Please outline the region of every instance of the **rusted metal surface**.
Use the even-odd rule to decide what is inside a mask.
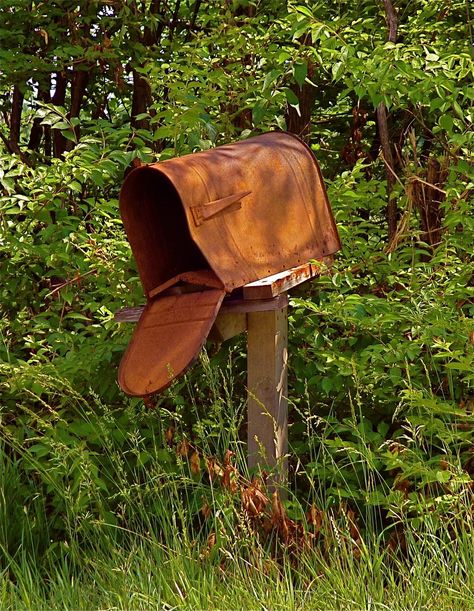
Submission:
[[[306,264],[307,260],[328,257],[340,249],[340,242],[318,165],[310,149],[292,134],[270,133],[233,144],[136,169],[127,178],[121,190],[120,207],[122,216],[148,302],[120,367],[119,384],[131,395],[145,396],[164,389],[191,364],[209,333],[225,294],[274,274],[279,275],[261,288],[250,287],[244,298],[271,298],[315,274],[317,269]],[[300,265],[291,278],[281,272]]]
[[[193,290],[195,291],[197,286],[209,288],[223,288],[222,283],[212,271],[207,269],[193,272],[182,273],[170,279],[151,290],[148,294],[148,298],[150,299],[161,293],[165,293],[173,287],[179,287],[187,284],[190,289],[190,291],[183,290],[178,292],[189,292]]]
[[[209,268],[218,276],[227,292],[256,280],[334,253],[340,248],[339,239],[318,165],[310,149],[295,136],[285,133],[270,133],[233,144],[136,169],[127,178],[121,191],[120,206],[125,227],[146,293],[180,273]],[[206,217],[207,206],[211,213]]]
[[[246,191],[234,194],[216,201],[191,207],[191,212],[192,212],[195,225],[198,226],[204,222],[214,217],[218,214],[227,213],[241,208],[241,200],[252,192],[250,191]]]
[[[161,296],[149,302],[143,311],[130,343],[120,365],[118,378],[121,388],[128,394],[134,396],[147,396],[167,388],[175,378],[184,373],[196,358],[206,339],[216,317],[225,294],[223,290],[215,289],[201,291],[179,295]]]

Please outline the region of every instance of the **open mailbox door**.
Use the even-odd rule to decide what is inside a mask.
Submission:
[[[122,360],[119,371],[119,384],[128,395],[146,396],[168,387],[174,379],[185,372],[197,356],[209,333],[220,308],[225,292],[219,288],[173,295],[169,295],[149,301],[139,321],[132,340]]]
[[[118,383],[127,394],[146,397],[162,390],[187,369],[197,356],[209,333],[225,295],[251,282],[291,268],[307,261],[332,255],[340,249],[339,238],[319,168],[311,150],[295,136],[285,133],[270,133],[229,145],[136,169],[125,179],[120,198],[121,213],[147,299],[147,304],[120,366]]]

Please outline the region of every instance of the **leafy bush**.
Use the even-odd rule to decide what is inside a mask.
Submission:
[[[348,574],[360,570],[352,550],[355,542],[361,557],[387,567],[386,580],[397,580],[390,569],[410,556],[420,575],[426,567],[418,553],[444,558],[460,550],[463,577],[471,557],[463,547],[472,517],[474,309],[472,123],[472,44],[467,3],[419,0],[399,5],[395,41],[380,3],[245,3],[104,3],[78,2],[79,11],[64,11],[60,2],[48,3],[31,12],[23,0],[10,0],[0,17],[2,45],[0,152],[0,429],[3,446],[0,509],[0,547],[4,563],[12,572],[26,550],[49,566],[101,541],[105,547],[136,549],[130,540],[156,532],[152,553],[164,542],[172,551],[185,539],[190,559],[203,553],[215,568],[231,548],[245,568],[258,547],[260,567],[271,566],[283,551],[275,542],[292,522],[296,533],[308,532],[307,510],[324,511],[330,551],[314,562],[332,585],[330,568],[340,561]],[[115,383],[119,359],[130,337],[131,327],[114,323],[114,311],[143,301],[139,280],[119,218],[118,197],[124,174],[137,165],[203,149],[264,131],[284,128],[297,132],[309,143],[321,164],[344,247],[327,273],[293,295],[291,311],[290,413],[291,480],[285,520],[278,522],[268,494],[259,528],[252,529],[241,497],[251,484],[244,466],[245,351],[241,338],[207,358],[159,399],[155,413],[146,411],[141,401],[125,398]],[[206,459],[224,472],[227,449],[237,453],[231,471],[240,485],[212,481]],[[258,538],[266,519],[275,520],[262,540]],[[375,539],[380,554],[365,554]]]

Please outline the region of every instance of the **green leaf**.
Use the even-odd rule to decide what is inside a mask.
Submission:
[[[307,64],[305,63],[296,63],[293,67],[293,75],[296,82],[300,87],[302,87],[305,81],[307,75],[308,69]]]
[[[284,116],[283,116],[280,115],[275,118],[277,125],[280,130],[285,131],[287,130],[287,127],[286,122]]]
[[[252,110],[252,120],[254,125],[257,126],[261,123],[262,120],[265,115],[266,109],[265,104],[265,100],[259,100],[254,106]]]
[[[321,387],[324,391],[324,392],[328,393],[332,390],[333,386],[333,378],[328,375],[324,377],[323,378],[321,382]]]
[[[81,192],[82,190],[82,185],[77,181],[74,180],[70,182],[69,181],[68,186],[72,191],[77,192]]]
[[[43,444],[39,443],[31,446],[28,450],[30,453],[35,454],[36,457],[39,458],[43,457],[49,454],[50,450],[50,448]]]
[[[331,70],[333,79],[337,82],[342,75],[344,71],[344,66],[343,62],[340,62],[340,61],[333,64]]]
[[[71,125],[68,122],[64,121],[59,121],[50,126],[53,129],[65,130],[69,130],[71,129]]]
[[[457,101],[454,101],[453,103],[453,107],[456,113],[461,120],[464,120],[464,113],[461,107]]]
[[[91,172],[91,177],[94,184],[100,187],[104,187],[104,178],[101,172],[97,170],[93,169]]]
[[[305,20],[301,21],[303,22],[300,22],[298,27],[293,33],[293,39],[296,41],[302,37],[308,31],[309,27],[309,23]]]
[[[299,100],[297,96],[293,90],[289,88],[285,88],[285,94],[287,102],[292,106],[297,107],[299,107]]]
[[[453,126],[453,120],[452,116],[448,114],[445,114],[440,117],[438,122],[442,129],[448,132],[449,133],[451,133]]]
[[[315,18],[314,17],[311,11],[308,7],[304,6],[296,6],[295,9],[295,11],[311,19],[311,18]]]
[[[163,126],[156,129],[153,135],[154,140],[158,140],[166,138],[173,137],[174,133],[173,129],[167,126]]]
[[[280,75],[281,74],[280,70],[276,69],[271,70],[268,74],[266,74],[263,85],[263,89],[264,91],[270,88],[276,80]]]
[[[75,133],[71,130],[70,129],[66,130],[63,130],[62,133],[63,137],[70,141],[74,142],[78,141],[77,140]]]
[[[451,478],[451,473],[447,470],[438,470],[436,473],[436,479],[438,482],[443,484],[448,482]]]

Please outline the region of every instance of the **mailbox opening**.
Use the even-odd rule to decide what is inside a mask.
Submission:
[[[127,179],[121,193],[121,213],[127,234],[138,268],[143,286],[147,295],[157,287],[182,273],[209,269],[209,265],[199,248],[191,238],[183,206],[180,197],[175,188],[164,174],[148,168],[140,168],[132,173]]]
[[[191,365],[202,347],[216,317],[225,293],[222,285],[191,236],[181,198],[170,180],[161,172],[146,167],[135,170],[127,179],[121,192],[120,207],[124,224],[148,301],[119,369],[119,383],[129,395],[144,396],[165,388]]]

